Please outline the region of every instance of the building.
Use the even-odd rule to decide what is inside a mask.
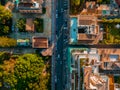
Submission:
[[[97,74],[94,74],[92,71],[92,67],[91,66],[88,66],[84,67],[84,89],[82,90],[109,90],[109,85],[108,87],[109,83],[109,78],[106,76],[101,76]]]
[[[93,14],[96,13],[96,2],[94,1],[90,1],[88,2],[87,0],[86,4],[86,8],[87,12],[85,13],[89,14]]]
[[[103,4],[99,6],[98,7],[96,11],[97,15],[104,16],[109,16],[110,14],[110,6],[105,4],[104,6]]]
[[[111,5],[103,4],[98,5],[100,4],[96,4],[96,2],[94,1],[88,1],[90,2],[86,2],[85,8],[83,10],[80,14],[83,15],[90,15],[103,16],[109,16],[111,12],[111,8],[113,8],[109,6]]]
[[[79,15],[78,20],[79,20],[78,23],[78,39],[77,37],[78,41],[79,42],[83,43],[86,42],[91,43],[96,39],[98,34],[99,34],[99,26],[97,24],[97,17],[96,17],[93,15]]]
[[[26,21],[26,31],[34,32],[35,28],[34,27],[34,20],[31,18],[27,18]]]
[[[90,77],[88,76],[92,74],[91,73],[97,74],[99,71],[99,67],[98,69],[99,65],[100,60],[99,62],[100,55],[99,57],[97,50],[98,49],[92,48],[91,49],[85,48],[71,48],[70,52],[71,54],[70,61],[71,65],[70,63],[71,67],[70,68],[70,72],[71,84],[70,82],[72,90],[77,90],[75,89],[80,90],[85,90],[81,88],[85,87],[84,86],[89,84],[89,81],[87,77]],[[86,66],[88,66],[88,68],[86,69],[83,68]],[[84,83],[80,81],[85,81],[83,80],[87,81]],[[86,70],[87,70],[89,71],[85,71]],[[85,73],[87,72],[87,74]],[[86,74],[86,78],[85,76]]]
[[[14,2],[16,3],[16,7],[20,13],[25,13],[23,14],[27,13],[25,14],[31,13],[35,14],[36,13],[40,13],[41,15],[42,11],[42,8],[43,0],[19,0],[21,1],[17,0]]]
[[[42,37],[32,37],[32,47],[35,48],[42,48],[40,49],[44,48],[48,48],[48,38]]]
[[[116,75],[120,74],[120,49],[116,49],[112,48],[110,49],[98,49],[98,52],[101,57],[101,63],[100,70],[101,68],[100,72],[102,73],[103,71],[103,73]]]
[[[103,31],[100,31],[97,19],[98,18],[94,15],[80,15],[82,14],[78,15],[77,17],[71,17],[71,23],[70,32],[70,36],[71,38],[70,43],[83,44],[98,44],[98,42],[102,39],[103,35]]]

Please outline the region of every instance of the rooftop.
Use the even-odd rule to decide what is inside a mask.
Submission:
[[[95,23],[96,17],[92,15],[79,15],[79,25],[94,25]]]
[[[85,67],[84,70],[84,81],[85,89],[88,89],[90,81],[90,75],[92,72],[92,67]]]
[[[113,55],[117,54],[120,55],[120,49],[118,48],[105,48],[107,49],[103,48],[99,48],[101,49],[98,49],[98,53],[101,54],[115,54]]]
[[[19,12],[24,13],[42,13],[42,8],[43,0],[38,0],[36,1],[32,0],[28,2],[28,0],[22,1],[24,0],[21,0],[18,4],[18,6]]]
[[[96,74],[93,74],[92,71],[92,67],[88,66],[87,65],[84,69],[84,84],[85,90],[108,90],[107,86],[108,82],[107,83],[107,79],[105,76],[104,78]]]
[[[52,53],[54,45],[51,46],[47,49],[44,50],[40,53],[44,56],[52,56]]]
[[[31,31],[34,32],[34,20],[31,18],[27,18],[26,21],[26,29],[27,31]]]
[[[32,40],[32,47],[35,48],[48,48],[48,39],[44,37],[33,37]]]
[[[104,4],[100,5],[97,9],[98,10],[110,10],[110,7],[108,5]]]
[[[89,40],[93,41],[96,37],[95,35],[84,34],[80,34],[79,32],[78,36],[78,40],[82,40],[80,41],[85,40]]]

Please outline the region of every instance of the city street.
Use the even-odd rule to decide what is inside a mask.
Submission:
[[[68,18],[66,15],[69,13],[67,13],[68,7],[68,1],[66,0],[54,0],[53,3],[54,4],[53,7],[54,7],[53,12],[54,12],[52,16],[55,16],[52,19],[55,25],[51,26],[54,28],[54,43],[55,45],[53,54],[55,54],[52,57],[52,90],[67,90],[66,87],[66,83],[67,85],[66,80],[67,76],[66,69],[67,61],[65,57],[67,56],[66,53],[67,44],[68,38],[67,38],[69,34],[65,34],[68,32],[67,26],[68,28],[68,22],[67,24]]]

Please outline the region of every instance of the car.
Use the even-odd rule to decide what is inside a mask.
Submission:
[[[62,13],[64,11],[62,7],[61,10]]]
[[[58,14],[56,14],[56,18],[58,18]]]
[[[58,58],[60,58],[60,54],[58,54]]]
[[[12,31],[14,31],[14,26],[12,24]]]
[[[55,82],[57,82],[57,76],[55,76]]]
[[[64,27],[64,29],[67,29],[67,27]]]

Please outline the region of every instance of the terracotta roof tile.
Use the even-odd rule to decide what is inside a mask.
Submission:
[[[32,47],[35,48],[48,48],[48,39],[44,37],[33,37],[32,40]]]

